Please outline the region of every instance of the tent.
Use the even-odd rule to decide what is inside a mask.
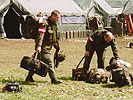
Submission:
[[[126,4],[128,0],[106,0],[107,3],[113,8],[121,8]]]
[[[106,1],[112,8],[114,10],[119,14],[121,14],[125,4],[126,4],[128,0],[106,0]]]
[[[58,24],[59,28],[58,26],[59,31],[65,31],[78,30],[85,29],[85,12],[72,0],[1,0],[0,3],[0,23],[1,21],[0,29],[1,33],[6,33],[5,36],[9,38],[21,38],[22,36],[21,31],[19,26],[20,26],[18,19],[19,16],[24,15],[32,14],[33,15],[37,15],[40,11],[43,15],[48,16],[49,16],[52,11],[56,9],[57,10],[59,10],[61,14],[61,18]]]
[[[128,1],[125,5],[123,10],[122,13],[127,14],[133,14],[133,0],[128,0]]]
[[[106,27],[108,25],[109,15],[113,15],[117,14],[109,5],[105,0],[81,0],[83,1],[79,0],[74,0],[87,14],[88,17],[94,16],[96,14],[102,15],[104,18],[104,23]]]
[[[5,37],[12,38],[20,38],[23,36],[20,34],[19,27],[18,17],[23,14],[29,14],[27,13],[22,11],[13,3],[9,0],[3,0],[1,1],[0,2],[0,34]],[[4,33],[6,34],[3,34]]]

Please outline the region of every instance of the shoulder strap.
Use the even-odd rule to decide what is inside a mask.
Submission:
[[[85,57],[86,56],[84,56],[79,63],[76,68],[77,69]]]

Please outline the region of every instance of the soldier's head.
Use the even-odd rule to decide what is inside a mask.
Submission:
[[[53,12],[52,10],[51,16],[51,20],[55,22],[56,24],[59,20],[60,16],[60,12],[58,10],[54,10]]]
[[[106,42],[110,42],[113,38],[113,36],[111,32],[107,31],[105,31],[104,34],[104,39]]]

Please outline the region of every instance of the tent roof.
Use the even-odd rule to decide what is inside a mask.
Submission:
[[[96,2],[107,14],[112,15],[117,13],[109,6],[109,5],[105,0],[95,0],[95,4]]]
[[[29,11],[30,13],[35,15],[39,13],[40,12],[47,15],[51,15],[50,14],[54,9],[55,11],[55,9],[60,11],[61,15],[85,15],[85,12],[72,0],[13,0],[14,3],[22,10],[24,10],[25,7],[25,10]]]
[[[0,3],[0,10],[1,10],[6,7],[10,4],[10,1],[12,1],[12,3],[16,5],[22,12],[27,14],[28,13],[35,15],[39,13],[40,12],[46,15],[50,15],[50,13],[54,10],[59,10],[62,16],[63,15],[85,15],[85,12],[72,0],[1,0]]]
[[[106,1],[111,7],[116,8],[121,8],[125,5],[128,0],[106,0]]]
[[[1,0],[0,3],[0,11],[7,7],[10,3],[10,0]]]
[[[122,13],[127,14],[133,14],[133,1],[132,0],[128,0],[127,4],[126,4]]]
[[[83,1],[79,0],[74,0],[83,10],[87,12],[91,10],[93,6],[94,7],[95,7],[99,10],[100,10],[99,7],[105,12],[110,15],[116,14],[116,13],[109,5],[105,0],[81,0]]]

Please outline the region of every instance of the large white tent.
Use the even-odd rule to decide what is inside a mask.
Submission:
[[[57,10],[59,10],[61,14],[61,18],[59,22],[59,31],[67,31],[76,30],[85,29],[85,12],[72,0],[1,0],[0,3],[0,18],[1,16],[0,23],[1,21],[0,29],[1,33],[4,32],[5,32],[7,37],[12,38],[17,38],[21,37],[21,35],[19,31],[19,26],[18,17],[21,15],[26,15],[30,14],[37,15],[40,11],[43,15],[48,16],[49,16],[52,11],[56,9]]]

